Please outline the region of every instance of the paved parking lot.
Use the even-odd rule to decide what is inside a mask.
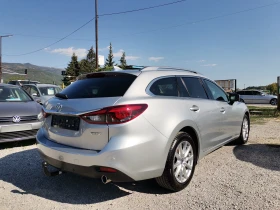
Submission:
[[[253,125],[249,144],[242,146],[228,145],[221,148],[201,160],[196,169],[193,180],[185,190],[177,193],[172,193],[160,188],[151,180],[133,183],[112,183],[104,185],[98,180],[82,177],[67,173],[60,176],[50,178],[44,176],[41,167],[41,160],[32,141],[27,146],[23,144],[9,144],[1,147],[0,154],[0,209],[99,209],[213,209],[280,209],[280,137],[279,133],[280,127],[280,121],[272,119],[264,125]]]

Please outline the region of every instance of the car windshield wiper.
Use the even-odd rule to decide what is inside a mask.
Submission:
[[[56,96],[56,97],[64,99],[68,99],[68,96],[66,94],[58,93],[54,95]]]

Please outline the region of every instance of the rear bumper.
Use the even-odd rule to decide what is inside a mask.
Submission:
[[[134,145],[124,144],[120,146],[121,139],[111,139],[107,145],[100,151],[89,150],[68,146],[51,141],[45,137],[43,127],[38,131],[37,138],[37,147],[43,159],[49,164],[63,171],[69,171],[78,174],[95,178],[100,178],[103,174],[113,181],[137,181],[161,176],[165,165],[160,162],[166,163],[162,155],[162,150],[158,142],[153,139],[145,142],[137,143],[136,139],[129,139],[131,143],[134,142]],[[101,166],[104,167],[109,167],[117,170],[117,173],[108,173],[100,172],[96,169]],[[158,145],[159,151],[150,148],[156,148],[155,145]],[[161,141],[163,140],[157,137],[157,140]]]
[[[109,177],[107,178],[115,182],[133,182],[134,180],[120,171],[113,173],[100,172],[99,167],[100,166],[90,166],[88,167],[76,165],[57,160],[47,156],[39,150],[39,153],[43,160],[47,162],[50,165],[64,172],[69,172],[88,177],[95,178],[99,178],[103,175]]]

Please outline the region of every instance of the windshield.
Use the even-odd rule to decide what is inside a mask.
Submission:
[[[42,96],[53,96],[57,93],[61,92],[62,90],[61,88],[57,87],[39,87],[39,89],[41,93]]]
[[[32,99],[20,88],[14,87],[10,87],[0,86],[0,102],[23,102],[32,101]]]

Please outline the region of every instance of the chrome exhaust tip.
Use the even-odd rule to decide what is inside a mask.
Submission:
[[[105,176],[105,175],[102,175],[101,180],[103,184],[106,184],[112,181],[109,179]]]

